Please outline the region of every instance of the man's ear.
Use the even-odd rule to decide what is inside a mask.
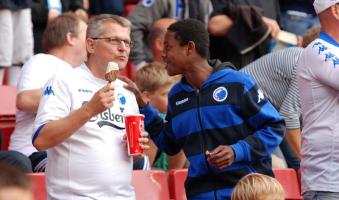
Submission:
[[[66,35],[66,39],[67,43],[71,45],[72,46],[75,44],[73,34],[70,32],[69,31]]]
[[[149,102],[150,100],[151,93],[147,91],[143,91],[142,94],[145,100]]]
[[[86,44],[87,52],[90,53],[94,53],[94,43],[95,41],[91,38],[86,38]]]
[[[162,42],[164,42],[161,38],[157,37],[159,38],[155,38],[154,43],[155,48],[160,51],[162,51],[164,47],[164,43]]]
[[[186,54],[187,56],[191,55],[196,51],[196,47],[194,42],[193,41],[189,41],[187,45],[187,49]]]
[[[335,20],[339,20],[339,4],[337,4],[331,7],[331,11],[332,15],[337,19]]]

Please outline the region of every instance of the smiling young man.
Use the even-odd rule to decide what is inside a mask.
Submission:
[[[170,155],[177,154],[182,148],[190,164],[185,186],[188,199],[230,199],[232,189],[241,177],[253,172],[257,172],[272,176],[271,161],[271,153],[279,144],[282,139],[285,127],[282,119],[274,108],[265,97],[252,78],[245,74],[231,69],[225,64],[210,65],[208,61],[209,50],[209,40],[208,33],[202,23],[192,18],[174,23],[169,27],[165,36],[165,49],[163,55],[166,65],[167,73],[172,76],[180,74],[185,77],[170,90],[168,100],[168,111],[165,122],[159,117],[157,111],[142,97],[140,92],[133,82],[127,80],[128,86],[136,95],[141,113],[145,115],[145,126],[155,144],[163,151]]]

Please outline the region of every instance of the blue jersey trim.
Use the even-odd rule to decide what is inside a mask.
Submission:
[[[41,130],[46,124],[42,124],[44,125],[39,126],[37,130],[36,131],[33,136],[32,141],[33,147],[34,145],[34,143],[39,134]]]
[[[337,47],[339,47],[339,45],[331,36],[324,32],[320,32],[319,38]]]

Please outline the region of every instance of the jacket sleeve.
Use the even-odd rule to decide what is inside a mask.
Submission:
[[[147,48],[146,43],[148,34],[153,22],[159,19],[166,17],[170,17],[170,8],[167,1],[162,0],[153,1],[150,5],[145,4],[146,1],[140,1],[135,7],[133,11],[129,14],[127,18],[131,21],[132,24],[131,37],[134,43],[134,47],[131,49],[130,58],[133,64],[137,65],[142,62],[146,60],[147,56],[145,54],[145,48]]]
[[[235,153],[235,157],[236,162],[242,161],[249,162],[255,161],[264,158],[270,157],[274,149],[279,145],[283,138],[285,130],[284,122],[282,118],[273,106],[264,96],[263,92],[258,88],[253,79],[248,77],[250,84],[246,84],[243,92],[243,96],[241,104],[241,112],[243,117],[246,124],[252,128],[253,132],[252,134],[232,145],[231,146]]]
[[[171,130],[171,125],[170,124],[171,120],[170,118],[171,114],[167,112],[166,121],[168,121],[169,122],[164,122],[164,120],[158,116],[158,111],[155,109],[149,104],[144,108],[140,109],[140,113],[145,115],[145,126],[146,130],[150,135],[150,136],[153,141],[161,151],[166,153],[169,155],[174,155],[178,153],[181,149],[182,147],[177,143],[176,142],[174,135]]]

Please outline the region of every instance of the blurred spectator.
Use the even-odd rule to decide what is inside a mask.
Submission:
[[[43,49],[42,45],[42,41],[43,33],[48,23],[53,19],[62,13],[66,12],[71,11],[75,13],[85,21],[87,21],[88,16],[86,12],[83,8],[83,0],[33,0],[32,11],[33,32],[34,38],[34,52],[35,54],[39,53],[46,52],[46,49]]]
[[[281,13],[281,25],[283,29],[289,32],[291,32],[301,36],[304,35],[305,31],[311,27],[319,25],[319,20],[316,14],[312,5],[314,1],[315,0],[279,0]]]
[[[177,20],[179,19],[194,18],[199,20],[203,22],[207,25],[209,16],[213,9],[210,0],[197,0],[193,1],[189,0],[175,0],[177,1],[169,0],[140,0],[132,12],[128,15],[128,19],[132,22],[132,38],[135,45],[130,54],[130,58],[134,65],[138,66],[143,64],[143,62],[152,62],[152,56],[149,48],[147,48],[147,40],[150,30],[152,23],[162,18],[173,18]]]
[[[20,74],[21,67],[23,63],[27,61],[33,54],[33,36],[32,32],[31,11],[31,0],[0,0],[0,42],[1,46],[0,51],[0,84],[1,86],[4,82],[5,67],[8,72],[8,85],[17,85],[17,79]]]
[[[135,81],[138,87],[142,93],[144,97],[153,107],[159,111],[159,115],[165,120],[166,115],[167,111],[168,101],[168,93],[174,84],[178,81],[176,77],[170,77],[167,73],[164,65],[160,63],[152,62],[154,63],[147,64],[138,70],[137,69]],[[177,154],[173,156],[167,156],[167,154],[160,152],[153,142],[151,140],[150,144],[151,148],[145,152],[149,157],[150,162],[153,167],[165,170],[183,168],[185,164],[186,159],[182,150]]]
[[[231,200],[284,200],[285,198],[285,193],[284,189],[280,183],[274,178],[261,174],[257,173],[253,173],[245,176],[237,183],[232,194]]]
[[[302,39],[302,47],[306,48],[312,41],[319,37],[319,34],[321,30],[321,27],[319,26],[314,26],[307,30],[306,31]]]
[[[11,136],[9,149],[18,151],[30,157],[32,163],[33,171],[36,172],[45,170],[46,160],[46,151],[39,152],[32,146],[33,125],[37,110],[40,102],[40,98],[43,94],[42,89],[49,79],[55,75],[58,71],[62,71],[80,65],[86,58],[85,34],[87,25],[78,17],[74,14],[62,14],[55,18],[48,24],[43,36],[43,42],[44,46],[47,51],[47,54],[38,54],[32,57],[23,67],[21,75],[18,82],[16,103],[17,107],[16,118],[16,128]]]
[[[339,97],[338,93],[339,89],[339,33],[338,29],[339,25],[339,0],[315,0],[313,5],[320,21],[321,27],[321,32],[319,37],[308,45],[304,50],[299,60],[297,68],[297,78],[300,95],[303,127],[302,132],[302,137],[301,154],[303,159],[301,163],[301,181],[303,200],[330,200],[339,199],[339,120]]]
[[[163,18],[154,22],[150,30],[148,37],[148,45],[151,51],[153,59],[153,63],[154,62],[164,63],[162,56],[164,48],[164,37],[168,27],[172,24],[176,22],[176,20],[172,18]]]
[[[12,166],[15,166],[27,173],[32,172],[32,169],[31,162],[28,158],[28,157],[21,153],[16,151],[0,151],[0,162],[3,162],[8,164]]]
[[[2,162],[0,164],[0,200],[33,200],[33,194],[32,190],[33,188],[32,182],[28,176],[22,171],[17,168]]]
[[[101,14],[113,14],[117,15],[122,16],[124,12],[124,1],[122,0],[88,0],[89,2],[89,6],[88,11],[90,16]]]
[[[269,52],[271,40],[270,34],[274,39],[278,34],[280,30],[278,23],[279,21],[279,4],[278,0],[265,1],[263,0],[257,1],[253,0],[247,1],[238,0],[234,1],[222,0],[213,0],[213,12],[209,24],[209,29],[211,40],[210,50],[211,52],[211,58],[219,59],[223,61],[230,61],[239,69],[256,59]]]

